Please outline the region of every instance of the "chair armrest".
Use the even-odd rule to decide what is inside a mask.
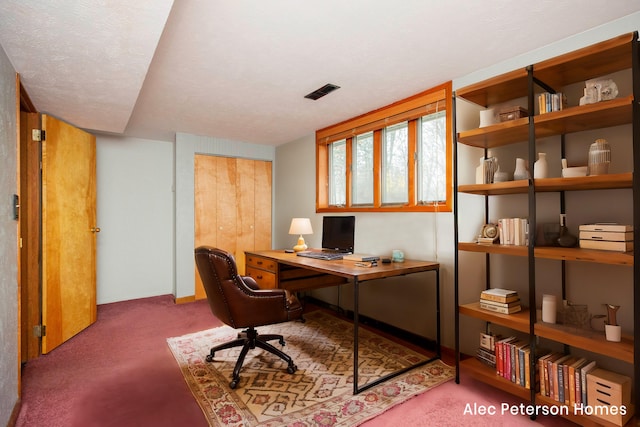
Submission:
[[[260,288],[257,283],[252,277],[248,276],[241,276],[242,281],[244,282],[246,286],[253,290],[259,290]]]

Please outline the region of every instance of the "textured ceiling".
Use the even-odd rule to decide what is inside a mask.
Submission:
[[[429,88],[640,10],[640,0],[609,1],[585,0],[538,0],[525,3],[508,0],[404,0],[397,2],[362,0],[235,0],[101,0],[0,0],[0,41],[36,107],[85,129],[173,142],[176,131],[276,146],[310,134],[315,130],[380,107]],[[315,102],[303,96],[327,83],[335,83],[342,88]]]

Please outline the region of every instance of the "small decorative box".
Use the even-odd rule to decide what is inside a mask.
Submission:
[[[513,120],[524,117],[528,117],[528,112],[525,108],[518,106],[513,106],[515,107],[510,107],[506,109],[501,110],[499,114],[500,120],[501,122]]]
[[[587,404],[592,407],[592,416],[605,420],[619,426],[623,426],[633,415],[634,409],[631,403],[631,378],[617,373],[598,368],[587,374]]]

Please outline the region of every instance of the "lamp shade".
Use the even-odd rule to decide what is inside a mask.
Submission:
[[[309,218],[292,218],[291,225],[290,224],[289,234],[305,235],[306,234],[313,234],[311,223]]]

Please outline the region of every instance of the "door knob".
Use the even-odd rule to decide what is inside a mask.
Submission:
[[[91,230],[91,232],[95,233],[99,233],[101,231],[99,227],[92,227]]]

